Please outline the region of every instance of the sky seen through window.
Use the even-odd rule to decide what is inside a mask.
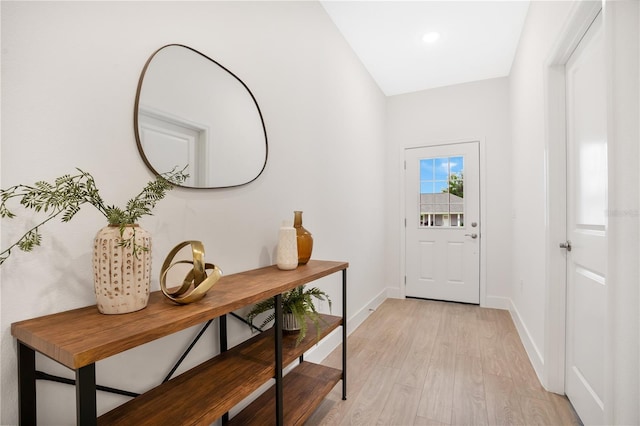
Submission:
[[[455,157],[443,157],[423,159],[420,160],[420,193],[425,194],[429,194],[446,192],[451,175],[461,175],[463,171],[463,156],[457,156]]]

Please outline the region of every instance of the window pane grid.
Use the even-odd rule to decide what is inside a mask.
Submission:
[[[460,156],[453,157],[443,157],[420,159],[420,178],[419,227],[459,227],[464,226],[464,204],[463,181],[464,158]]]

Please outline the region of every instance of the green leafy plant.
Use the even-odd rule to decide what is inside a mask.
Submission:
[[[464,185],[463,172],[457,173],[452,173],[449,179],[448,186],[441,191],[444,193],[449,193],[458,196],[462,198],[464,197]]]
[[[28,253],[41,244],[42,238],[40,230],[43,225],[52,220],[59,217],[62,222],[69,222],[80,210],[83,205],[90,204],[106,217],[109,225],[119,225],[122,238],[127,225],[135,224],[143,215],[150,215],[157,202],[165,197],[166,193],[176,185],[184,182],[190,176],[182,170],[176,169],[158,176],[147,184],[140,193],[128,201],[125,208],[105,204],[100,194],[92,175],[78,168],[76,175],[66,175],[59,177],[52,183],[40,181],[31,186],[19,184],[0,191],[0,218],[12,218],[17,215],[6,206],[10,200],[18,198],[20,205],[27,209],[47,213],[46,218],[30,229],[17,241],[0,253],[0,266],[6,261],[15,247]],[[135,255],[148,249],[135,243],[135,228],[131,237],[121,239],[120,245],[133,248]]]
[[[331,301],[328,295],[324,292],[316,287],[309,289],[305,289],[305,286],[300,286],[282,294],[282,306],[283,314],[290,313],[296,318],[301,330],[296,341],[296,345],[300,343],[306,335],[308,327],[306,319],[310,319],[314,323],[319,338],[321,318],[313,302],[313,298],[327,301],[331,310]],[[273,310],[264,320],[260,327],[263,328],[268,324],[275,320],[275,298],[270,298],[255,304],[246,316],[247,321],[253,326],[254,319],[261,314]]]

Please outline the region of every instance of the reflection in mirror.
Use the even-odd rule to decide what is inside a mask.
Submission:
[[[236,76],[217,62],[186,46],[172,44],[160,48],[148,60],[142,72],[137,91],[134,115],[134,124],[138,147],[144,161],[154,173],[160,174],[175,168],[186,168],[191,178],[181,186],[199,188],[221,188],[243,185],[256,179],[265,168],[268,151],[266,132],[261,112],[253,95],[246,85]]]

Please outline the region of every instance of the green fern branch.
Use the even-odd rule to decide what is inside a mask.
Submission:
[[[31,209],[38,213],[47,213],[47,217],[29,230],[13,244],[0,253],[0,266],[10,257],[13,248],[17,247],[21,250],[27,252],[40,245],[42,240],[40,229],[43,225],[55,218],[60,217],[61,222],[69,222],[80,210],[83,205],[90,204],[106,217],[109,224],[120,226],[121,246],[132,247],[136,257],[140,251],[147,251],[146,247],[138,246],[135,241],[135,228],[130,238],[123,238],[126,225],[135,224],[143,215],[150,215],[157,202],[165,197],[167,192],[185,181],[189,175],[185,173],[186,167],[182,169],[175,168],[171,171],[157,177],[148,183],[139,194],[128,202],[124,210],[114,206],[106,206],[100,195],[93,176],[89,173],[77,168],[78,174],[72,175],[64,175],[55,179],[53,183],[38,181],[33,186],[19,184],[0,191],[0,218],[10,219],[16,217],[15,213],[9,209],[8,204],[12,199],[18,199],[21,206],[26,209]]]
[[[300,343],[304,338],[308,330],[307,318],[315,325],[318,340],[320,336],[320,324],[321,318],[312,299],[327,301],[331,311],[332,303],[328,295],[317,287],[306,289],[305,286],[299,286],[291,290],[282,294],[282,303],[283,313],[292,313],[296,318],[300,326],[300,332],[296,340],[296,345]],[[248,322],[253,329],[253,322],[257,316],[266,312],[270,312],[264,319],[260,328],[263,328],[270,323],[275,320],[275,298],[269,298],[255,304],[246,316]]]

